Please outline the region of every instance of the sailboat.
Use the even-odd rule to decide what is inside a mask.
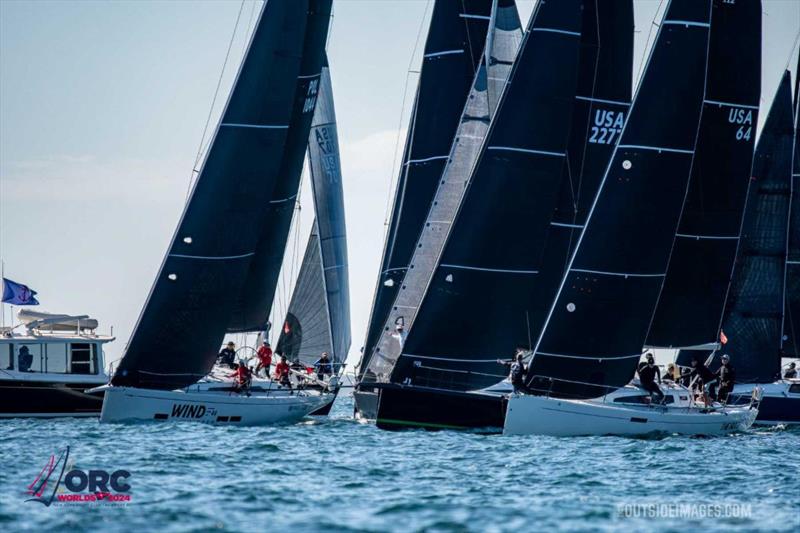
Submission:
[[[434,5],[428,34],[424,49],[420,75],[388,229],[365,342],[357,374],[358,383],[354,394],[357,417],[374,420],[377,410],[378,392],[372,385],[376,380],[373,359],[377,342],[382,334],[395,297],[404,285],[403,280],[407,273],[417,240],[422,231],[440,179],[449,161],[454,135],[462,122],[464,106],[473,87],[476,73],[480,66],[488,28],[492,17],[493,0],[475,0],[467,3],[448,0],[437,0]],[[498,13],[507,14],[509,7],[517,14],[513,0],[497,0]],[[500,66],[514,59],[503,56],[499,58]],[[507,21],[502,17],[494,17],[498,24]],[[472,121],[486,120],[479,116]]]
[[[669,393],[663,403],[647,402],[641,393],[626,387],[636,369],[664,283],[693,168],[701,156],[696,150],[704,121],[715,121],[718,135],[736,136],[740,124],[722,119],[728,112],[717,103],[752,105],[752,101],[739,102],[739,98],[752,96],[736,87],[738,58],[729,54],[726,47],[743,29],[760,27],[761,6],[759,1],[740,2],[671,0],[667,8],[627,120],[534,351],[526,377],[527,393],[513,394],[508,398],[504,435],[540,434],[561,436],[614,434],[641,435],[656,432],[713,435],[748,429],[758,412],[755,404],[741,407],[695,405],[693,396],[680,390]]]
[[[333,401],[327,391],[273,391],[271,386],[232,390],[231,384],[205,379],[215,362],[217,349],[226,333],[266,331],[298,192],[303,163],[319,93],[331,7],[331,0],[307,0],[291,2],[265,2],[227,103],[162,266],[124,354],[106,390],[100,421],[149,420],[197,421],[220,424],[253,425],[295,421]]]
[[[503,394],[484,389],[505,378],[497,359],[511,354],[516,345],[528,348],[558,285],[576,229],[582,224],[630,103],[633,29],[632,2],[585,2],[574,2],[540,3],[533,14],[501,100],[464,191],[449,211],[430,211],[431,228],[436,221],[449,221],[441,237],[433,231],[423,233],[412,266],[418,281],[406,278],[406,292],[397,298],[396,313],[410,329],[404,346],[393,346],[386,334],[377,349],[393,363],[382,383],[377,422],[379,427],[438,427],[443,428],[502,427],[505,410]],[[492,326],[484,327],[488,316]]]
[[[793,175],[793,158],[797,159],[797,110],[793,113],[790,72],[785,71],[759,140],[745,215],[742,240],[723,327],[728,339],[724,349],[729,356],[736,371],[738,383],[728,401],[733,404],[745,404],[756,387],[764,389],[757,424],[800,424],[800,379],[781,379],[781,356],[789,338],[782,333],[792,329],[790,301],[788,287],[790,278],[797,275],[797,271],[789,271],[790,261],[788,252],[792,243],[797,243],[800,230],[796,224],[797,175]]]

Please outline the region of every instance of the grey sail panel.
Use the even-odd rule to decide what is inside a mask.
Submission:
[[[468,93],[481,60],[491,11],[492,0],[468,0],[464,1],[438,0],[434,4],[406,146],[394,199],[394,204],[369,321],[363,355],[359,371],[361,375],[369,365],[370,358],[407,269],[446,162]]]
[[[194,382],[212,367],[236,299],[243,287],[256,249],[266,204],[270,201],[271,186],[279,172],[290,124],[293,118],[305,56],[315,51],[305,49],[306,34],[327,32],[327,15],[309,11],[308,2],[268,2],[262,10],[228,102],[169,249],[124,355],[112,379],[113,384],[169,389],[185,386]]]
[[[730,355],[737,370],[737,380],[741,382],[772,382],[780,370],[781,327],[783,319],[785,266],[787,253],[787,224],[789,216],[791,195],[791,162],[794,138],[792,116],[791,81],[787,70],[780,84],[759,140],[754,160],[753,173],[745,209],[741,239],[722,328],[728,339],[723,351]]]
[[[728,24],[737,26],[736,38],[723,42],[712,38],[709,56],[714,57],[727,53],[736,58],[736,62],[710,62],[707,75],[707,90],[687,196],[672,251],[667,274],[648,337],[647,345],[657,347],[696,347],[716,343],[737,249],[745,201],[750,180],[760,96],[761,58],[761,3],[750,0],[737,10],[730,10],[723,6],[715,6],[713,17],[729,16]]]
[[[711,1],[673,0],[668,6],[618,145],[614,152],[563,280],[535,349],[526,380],[532,392],[560,397],[591,398],[627,384],[633,376],[665,276],[671,248],[686,194],[703,101],[710,32],[717,39],[729,39],[733,36],[722,17],[711,19]],[[740,3],[728,8],[741,9]]]
[[[307,244],[300,270],[276,347],[276,352],[282,353],[291,361],[299,360],[306,366],[312,365],[319,357],[322,352],[333,353],[332,339],[325,288],[319,236],[315,225]]]
[[[318,228],[325,290],[327,297],[327,311],[330,321],[332,350],[328,350],[335,363],[345,363],[351,343],[348,259],[342,177],[336,120],[329,68],[326,60],[321,77],[320,92],[309,138],[308,152],[317,228]]]
[[[309,0],[307,4],[307,17],[315,23],[306,31],[300,69],[296,79],[297,86],[282,159],[278,173],[271,182],[264,181],[265,188],[271,192],[269,199],[263,204],[265,212],[260,221],[254,222],[260,230],[259,240],[250,263],[248,274],[231,312],[227,332],[252,331],[263,331],[268,328],[268,322],[287,243],[292,219],[294,214],[310,127],[318,95],[321,71],[331,11],[331,0]]]
[[[421,234],[409,263],[410,267],[403,280],[403,289],[397,293],[380,337],[364,380],[386,379],[389,370],[381,369],[395,360],[399,354],[399,346],[396,341],[395,324],[402,323],[407,330],[414,324],[415,316],[435,269],[465,191],[465,187],[479,154],[498,100],[491,98],[491,92],[505,86],[523,36],[515,2],[505,2],[498,5],[493,12],[483,60],[475,75],[475,79],[464,108],[447,163],[442,174]]]
[[[794,142],[792,180],[792,191],[786,269],[786,296],[784,322],[783,357],[800,357],[800,130],[800,52],[798,52],[798,63],[795,72],[794,115]]]
[[[460,389],[471,387],[475,379],[484,374],[493,382],[498,381],[497,356],[511,351],[520,337],[527,340],[526,313],[532,293],[530,278],[534,276],[539,266],[541,244],[551,217],[561,178],[577,79],[582,20],[580,0],[539,3],[530,21],[503,95],[469,182],[452,228],[415,320],[391,374],[391,381]],[[375,368],[378,376],[387,371]]]

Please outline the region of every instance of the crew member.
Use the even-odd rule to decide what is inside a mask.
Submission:
[[[701,356],[695,355],[691,360],[692,370],[689,376],[690,383],[694,389],[703,392],[703,399],[707,407],[712,403],[709,394],[712,386],[716,381],[716,377],[705,364],[701,359]]]
[[[236,386],[240,392],[247,391],[250,387],[252,379],[252,372],[244,360],[240,360],[235,372]]]
[[[326,352],[322,352],[321,356],[314,364],[315,372],[316,370],[318,380],[322,381],[326,375],[330,377],[333,373],[332,365],[329,358],[329,354]]]
[[[797,377],[796,363],[794,362],[793,362],[789,364],[788,368],[785,372],[783,378],[786,379],[796,379]]]
[[[675,382],[679,377],[675,374],[676,368],[675,363],[668,363],[666,371],[662,379],[664,383],[665,382]]]
[[[18,358],[19,364],[19,370],[22,372],[29,372],[33,362],[33,357],[28,347],[23,345],[19,350],[19,354]]]
[[[655,364],[653,353],[648,352],[645,357],[646,361],[640,363],[637,372],[639,376],[640,384],[642,389],[649,393],[652,401],[654,395],[656,403],[662,403],[664,399],[664,395],[659,386],[661,379],[660,369]],[[655,382],[657,378],[658,383]]]
[[[727,354],[723,354],[721,358],[722,363],[716,374],[717,378],[719,381],[719,387],[717,393],[717,400],[721,403],[727,403],[728,396],[733,390],[735,382],[735,371],[733,367],[730,363],[730,358]]]
[[[280,361],[276,366],[276,369],[274,375],[274,379],[278,381],[280,385],[286,386],[291,389],[290,372],[290,368],[286,356],[282,355],[281,354]]]
[[[273,352],[268,341],[264,340],[262,346],[258,348],[257,355],[259,362],[254,373],[258,375],[261,369],[265,369],[265,372],[267,376],[269,375],[272,359]]]
[[[225,348],[220,351],[217,358],[217,362],[222,365],[226,365],[232,369],[236,369],[235,362],[236,353],[235,350],[235,342],[228,342]]]
[[[510,367],[509,378],[514,388],[514,392],[517,393],[525,392],[526,388],[524,382],[526,371],[524,363],[524,349],[521,347],[517,347],[515,351],[515,358],[509,361],[497,360],[498,363]]]

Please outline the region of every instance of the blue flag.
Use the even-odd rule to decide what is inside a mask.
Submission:
[[[37,292],[32,290],[27,286],[10,280],[6,278],[2,278],[3,284],[2,302],[5,303],[20,305],[39,305],[39,303],[35,296]]]

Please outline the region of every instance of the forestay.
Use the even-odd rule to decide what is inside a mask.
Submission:
[[[112,384],[171,389],[191,384],[210,371],[236,301],[243,289],[255,255],[273,186],[283,167],[287,137],[295,128],[292,118],[300,116],[310,123],[317,87],[313,82],[319,73],[330,13],[330,0],[269,2],[263,7],[225,109],[169,249],[124,355],[112,380]],[[271,246],[284,246],[284,241],[275,241]],[[306,142],[308,126],[301,136]]]
[[[498,2],[493,10],[482,62],[477,70],[472,88],[466,101],[452,147],[422,231],[410,262],[410,267],[403,280],[403,284],[391,308],[365,380],[375,379],[378,375],[386,377],[391,368],[391,361],[396,360],[400,348],[396,342],[395,324],[403,324],[407,329],[414,323],[415,315],[436,266],[450,228],[463,197],[467,184],[501,95],[505,88],[512,65],[522,39],[522,31],[516,6],[513,1]],[[392,353],[393,347],[398,353]]]
[[[727,41],[711,38],[710,58],[730,55],[735,61],[709,61],[706,93],[688,192],[672,251],[666,277],[646,344],[656,347],[692,347],[713,346],[717,339],[739,239],[744,205],[751,173],[760,97],[761,62],[761,6],[758,0],[743,0],[738,9],[729,9],[724,5],[715,5],[712,18],[726,17],[726,25],[732,28],[736,37]]]
[[[549,224],[565,162],[565,152],[576,85],[581,31],[581,0],[539,3],[531,19],[511,74],[452,228],[413,325],[391,376],[391,381],[424,385],[430,378],[433,385],[450,388],[468,388],[481,373],[492,382],[499,381],[496,360],[499,353],[509,353],[515,342],[527,338],[526,309],[533,295],[532,286],[539,267],[541,244]],[[396,350],[374,372],[385,379],[396,355]],[[465,361],[471,362],[468,379],[456,372],[446,372],[452,365],[463,368]]]
[[[711,19],[711,1],[673,0],[668,6],[618,145],[614,152],[541,335],[538,340],[526,379],[533,392],[562,397],[591,398],[625,385],[633,376],[665,276],[669,255],[686,194],[703,101]],[[714,39],[732,39],[734,35],[726,23],[727,17],[714,17]],[[730,9],[740,9],[740,4],[726,5]],[[713,57],[713,61],[724,61],[725,57]]]
[[[745,209],[742,233],[735,269],[722,327],[728,339],[723,351],[729,354],[736,369],[738,382],[773,382],[780,369],[781,329],[783,318],[785,271],[787,252],[787,226],[789,217],[792,170],[791,161],[794,140],[790,75],[787,70],[779,86],[759,140],[754,160],[753,173]],[[687,364],[686,353],[679,357],[679,364]]]
[[[400,171],[375,294],[359,371],[360,376],[369,365],[370,359],[396,295],[401,286],[448,157],[465,102],[481,59],[491,12],[492,0],[436,0],[424,51],[419,81]]]

